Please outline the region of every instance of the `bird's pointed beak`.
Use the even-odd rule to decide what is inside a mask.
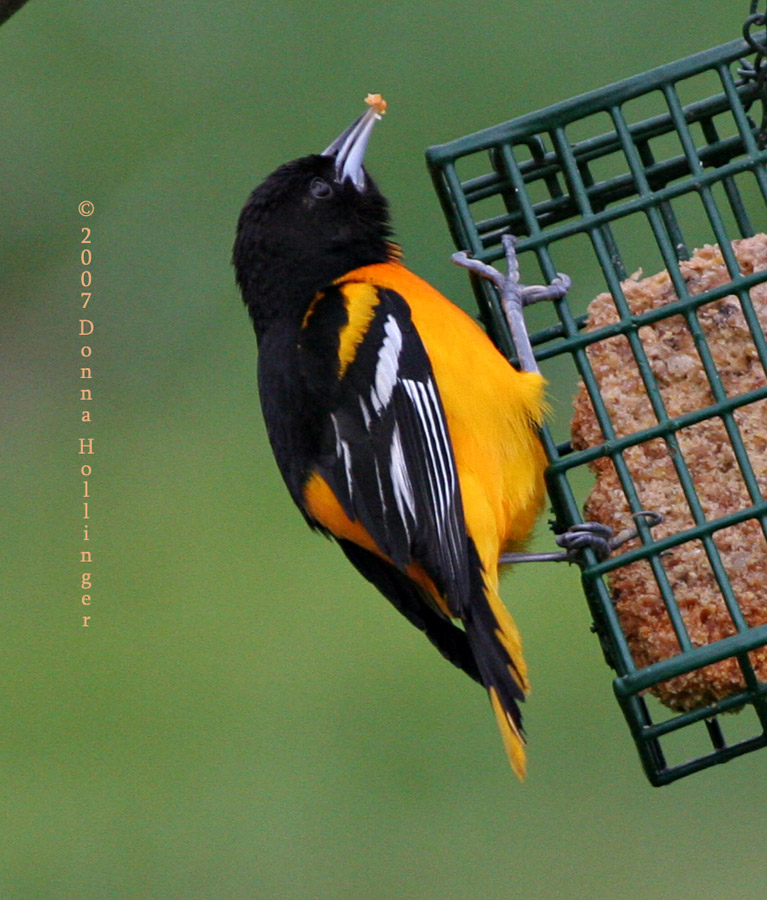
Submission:
[[[321,155],[335,158],[335,171],[336,181],[340,183],[349,179],[358,191],[364,190],[365,176],[363,166],[366,149],[375,124],[382,116],[386,110],[386,101],[378,94],[369,94],[366,99],[369,108],[360,116],[325,149]]]

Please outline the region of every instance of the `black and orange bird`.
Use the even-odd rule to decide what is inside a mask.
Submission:
[[[454,260],[499,284],[519,353],[520,369],[513,367],[471,317],[402,265],[400,250],[393,241],[387,202],[362,164],[369,138],[386,105],[379,95],[368,95],[368,109],[324,151],[283,164],[252,192],[239,217],[233,255],[237,281],[253,322],[258,344],[258,382],[263,413],[275,458],[291,496],[311,527],[335,539],[350,562],[454,664],[487,689],[512,767],[521,779],[526,769],[520,706],[530,686],[519,633],[499,596],[499,564],[526,542],[543,503],[545,456],[537,433],[545,414],[544,383],[529,346],[520,309],[526,302],[563,295],[569,283],[562,275],[550,287],[520,287],[512,239],[506,240],[508,275],[459,253]]]

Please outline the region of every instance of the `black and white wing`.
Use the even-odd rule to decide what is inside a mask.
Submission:
[[[366,285],[376,296],[374,305],[366,298],[373,312],[351,359],[343,368],[329,413],[325,449],[317,467],[350,518],[360,521],[377,545],[402,572],[412,563],[420,564],[446,599],[452,611],[458,612],[469,592],[468,549],[458,476],[443,406],[428,356],[412,320],[406,300],[392,290]],[[353,295],[359,303],[359,290]]]

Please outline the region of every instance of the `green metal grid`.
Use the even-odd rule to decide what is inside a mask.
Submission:
[[[767,372],[767,343],[750,300],[749,289],[767,279],[767,271],[741,275],[730,241],[767,229],[767,151],[759,146],[757,120],[763,112],[759,81],[738,64],[754,50],[745,40],[738,40],[426,151],[427,161],[456,245],[488,263],[502,258],[501,235],[515,233],[524,282],[549,281],[572,260],[592,266],[596,291],[610,291],[621,316],[616,325],[585,332],[585,315],[576,316],[568,299],[549,306],[532,340],[541,366],[566,364],[587,388],[606,442],[579,452],[544,427],[542,436],[550,464],[546,478],[558,531],[583,520],[573,483],[593,459],[607,455],[613,462],[632,512],[642,508],[622,453],[633,444],[660,438],[668,444],[695,526],[658,542],[640,521],[640,547],[601,562],[589,551],[582,562],[582,582],[607,661],[616,671],[614,688],[651,784],[661,785],[767,745],[767,684],[758,680],[747,653],[767,644],[767,626],[747,626],[713,538],[718,530],[755,518],[767,537],[767,507],[732,414],[740,407],[767,398],[767,386],[737,397],[727,396],[696,316],[699,307],[733,293],[739,298],[763,369]],[[641,559],[648,560],[680,642],[680,654],[642,669],[635,664],[604,579],[611,571]],[[671,315],[683,315],[693,335],[716,402],[709,408],[670,418],[638,334],[641,326]],[[752,505],[720,519],[706,519],[675,435],[680,429],[715,416],[724,422]],[[693,649],[661,557],[665,550],[695,539],[703,545],[737,632],[731,637]],[[657,426],[617,440],[585,350],[591,343],[619,334],[628,339],[657,419]],[[643,694],[649,687],[730,657],[737,658],[747,687],[741,693],[692,712],[673,714]],[[629,272],[642,266],[647,273],[667,268],[679,300],[648,313],[632,316],[620,285]],[[702,294],[689,295],[678,262],[707,241],[719,244],[732,281]],[[485,279],[471,279],[485,325],[498,346],[513,360],[513,345],[496,293]],[[703,752],[672,763],[667,743],[695,729],[703,739]],[[751,710],[735,739],[729,739],[732,717],[723,724],[720,713],[738,709]],[[585,296],[576,284],[569,297]]]

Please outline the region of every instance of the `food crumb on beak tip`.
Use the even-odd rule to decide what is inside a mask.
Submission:
[[[365,99],[365,103],[375,111],[380,116],[384,115],[388,106],[387,102],[380,93],[368,93]]]

